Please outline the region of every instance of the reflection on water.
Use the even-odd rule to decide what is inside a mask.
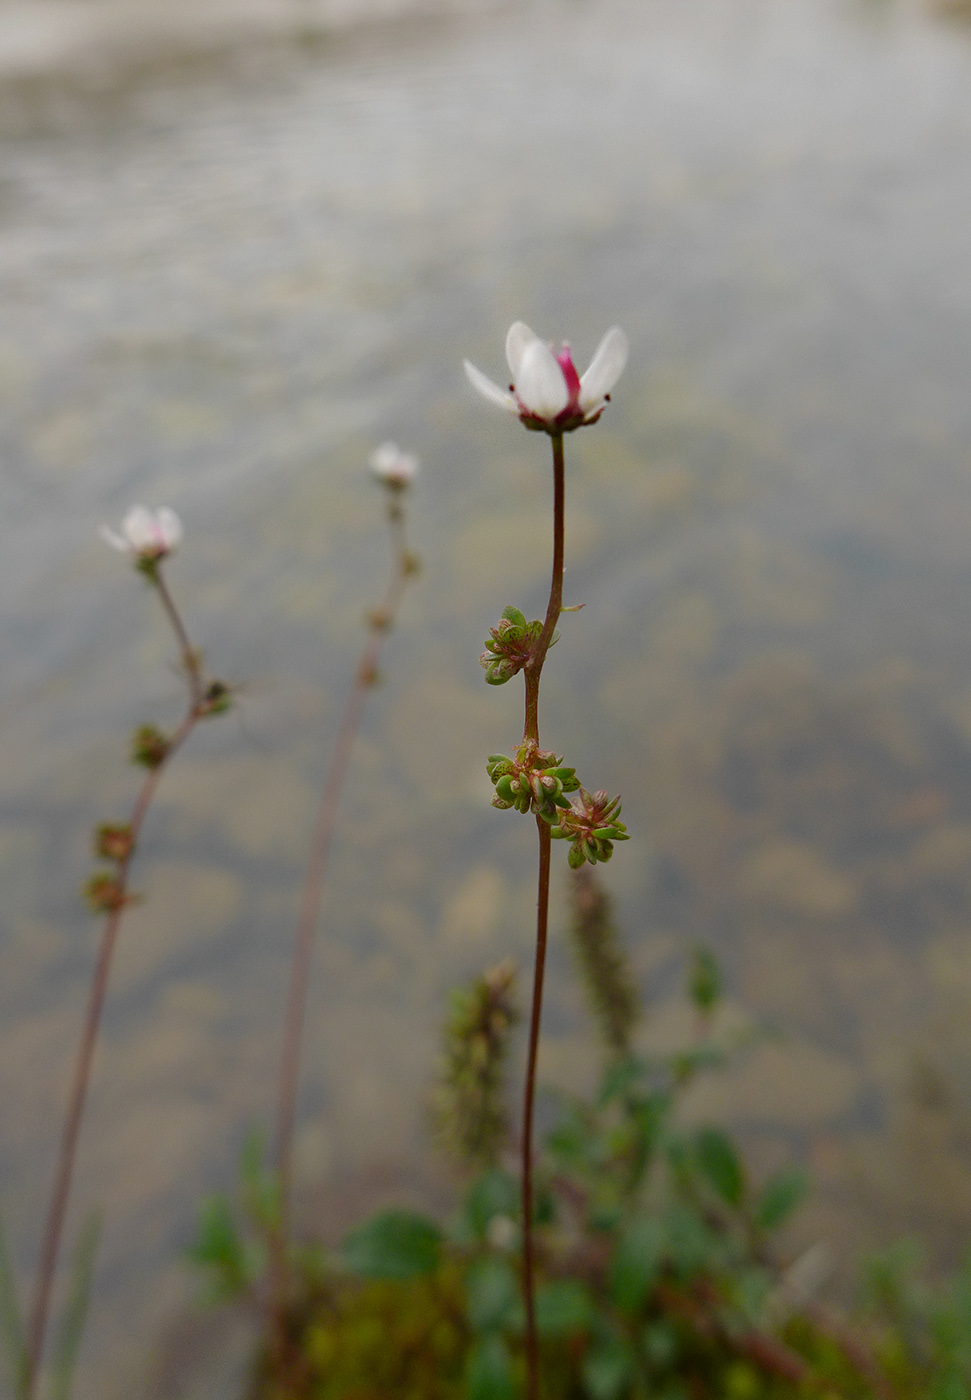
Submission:
[[[725,957],[736,998],[780,1030],[722,1085],[722,1098],[767,1162],[794,1150],[809,1157],[821,1189],[804,1231],[857,1245],[914,1222],[945,1243],[968,1222],[971,855],[971,692],[968,423],[971,58],[965,36],[885,8],[744,0],[548,2],[512,24],[508,14],[288,51],[265,68],[160,76],[111,100],[8,138],[0,197],[2,263],[0,553],[5,664],[0,679],[0,866],[4,894],[0,1048],[2,1192],[22,1268],[30,1267],[59,1102],[95,938],[78,900],[91,822],[125,813],[135,781],[122,762],[129,728],[178,710],[170,646],[148,597],[95,535],[135,499],[174,505],[188,529],[171,581],[216,673],[244,684],[237,717],[202,733],[166,779],[138,878],[146,897],[125,927],[83,1152],[79,1202],[100,1201],[108,1216],[81,1397],[142,1393],[151,1338],[189,1287],[174,1260],[200,1194],[229,1180],[246,1123],[267,1117],[294,903],[316,785],[349,677],[364,608],[381,590],[386,549],[365,454],[387,435],[421,452],[426,468],[413,508],[425,573],[405,608],[355,761],[319,952],[300,1153],[307,1182],[419,1159],[424,1138],[423,1097],[446,989],[500,954],[528,955],[533,872],[522,826],[492,811],[481,759],[518,739],[519,694],[485,689],[475,658],[503,605],[540,606],[546,571],[544,446],[473,400],[457,370],[462,355],[497,374],[505,328],[516,316],[573,341],[584,363],[607,324],[622,321],[633,343],[631,365],[601,426],[570,441],[568,602],[581,602],[548,666],[546,734],[592,785],[623,791],[633,839],[609,868],[659,1035],[683,950],[703,937]],[[582,1077],[588,1058],[568,966],[554,957],[545,1075]]]

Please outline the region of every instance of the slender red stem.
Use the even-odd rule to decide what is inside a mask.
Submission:
[[[535,1090],[548,930],[551,834],[549,825],[537,816],[539,855],[536,950],[523,1109],[522,1156],[523,1269],[522,1282],[526,1327],[527,1400],[539,1400],[539,1362],[535,1310],[535,1257],[533,1223],[533,1135]],[[525,669],[525,737],[539,744],[539,689],[542,670],[562,609],[564,549],[565,479],[562,435],[552,435],[554,477],[553,561],[550,594],[544,626],[532,657]]]
[[[551,437],[553,455],[554,483],[553,557],[550,595],[542,632],[531,657],[524,670],[526,696],[524,737],[539,742],[538,700],[541,674],[562,610],[564,555],[565,479],[563,441],[562,434]]]
[[[199,653],[193,648],[180,615],[173,601],[159,563],[150,576],[158,594],[161,603],[178,641],[190,695],[190,704],[195,707],[202,703],[204,687]]]
[[[32,1307],[27,1332],[24,1386],[24,1400],[32,1400],[39,1378],[49,1317],[51,1296],[74,1172],[77,1151],[112,960],[124,913],[129,902],[128,882],[139,834],[165,767],[203,716],[201,675],[198,660],[158,568],[149,577],[156,588],[182,651],[190,694],[189,706],[181,723],[169,741],[163,762],[148,772],[139,789],[128,826],[130,841],[126,854],[116,865],[117,904],[105,918],[69,1091],[60,1144],[42,1240]]]
[[[551,836],[549,825],[537,816],[539,843],[539,864],[537,910],[537,935],[524,1097],[522,1147],[523,1275],[523,1293],[526,1325],[527,1389],[528,1400],[539,1400],[538,1347],[535,1313],[535,1263],[533,1221],[533,1147],[534,1101],[548,929]]]
[[[274,1244],[277,1305],[282,1306],[286,1277],[286,1244],[289,1238],[292,1187],[293,1143],[301,1050],[314,939],[319,922],[325,873],[335,830],[339,804],[368,691],[375,679],[378,659],[388,631],[396,618],[402,595],[415,567],[407,546],[403,514],[397,492],[393,492],[388,514],[394,558],[392,574],[382,605],[371,615],[369,635],[358,662],[354,683],[347,702],[321,792],[301,900],[285,1012],[284,1035],[278,1079],[274,1154],[279,1194],[279,1223]]]

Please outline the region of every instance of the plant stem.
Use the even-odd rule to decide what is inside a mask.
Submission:
[[[535,1314],[535,1267],[533,1225],[533,1136],[534,1100],[548,928],[551,836],[549,825],[537,816],[539,843],[539,864],[537,910],[537,936],[524,1098],[522,1146],[523,1274],[523,1292],[526,1324],[527,1394],[530,1400],[539,1400],[538,1351]]]
[[[548,929],[551,835],[549,825],[537,816],[539,852],[536,949],[523,1110],[522,1159],[523,1269],[522,1285],[526,1324],[527,1400],[539,1400],[539,1364],[535,1312],[535,1265],[533,1223],[533,1131],[535,1089]],[[544,626],[534,652],[525,669],[525,738],[539,744],[539,689],[542,670],[562,609],[564,550],[565,471],[562,434],[552,435],[554,478],[553,560],[550,594]]]
[[[279,1196],[279,1222],[274,1243],[277,1308],[282,1308],[286,1282],[286,1249],[290,1231],[293,1143],[302,1037],[305,1018],[313,944],[320,917],[324,877],[336,825],[337,812],[368,691],[376,679],[377,663],[388,631],[394,623],[407,582],[416,569],[408,548],[403,513],[397,491],[391,491],[388,512],[393,554],[393,571],[381,606],[371,614],[368,639],[362,651],[321,792],[301,899],[286,1005],[283,1042],[278,1078],[274,1150]]]
[[[525,711],[524,738],[539,742],[538,700],[541,674],[562,609],[564,553],[565,476],[563,442],[562,435],[553,435],[551,439],[553,455],[554,479],[553,558],[550,595],[543,629],[531,657],[524,670],[526,698]]]
[[[78,1144],[113,954],[128,898],[129,873],[141,828],[165,767],[201,719],[202,686],[198,660],[188,640],[182,621],[162,580],[159,569],[150,576],[175,632],[186,667],[190,703],[181,723],[169,741],[164,761],[147,773],[136,798],[128,826],[131,840],[126,855],[118,861],[116,878],[118,902],[105,919],[70,1086],[55,1174],[48,1206],[27,1336],[23,1400],[32,1400],[39,1377],[50,1310],[50,1302],[72,1182]]]
[[[183,667],[185,672],[190,694],[190,702],[195,708],[202,702],[204,689],[199,654],[192,646],[181,617],[173,601],[159,563],[153,571],[150,578],[157,591],[160,601],[174,632],[179,645]]]

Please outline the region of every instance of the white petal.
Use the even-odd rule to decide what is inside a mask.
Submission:
[[[401,454],[397,444],[391,441],[386,441],[377,448],[370,454],[369,463],[371,468],[377,475],[382,477],[395,468]]]
[[[183,537],[183,527],[180,519],[170,507],[160,507],[156,513],[157,533],[167,549],[171,550],[179,544]]]
[[[151,512],[143,505],[135,505],[127,513],[122,522],[121,530],[130,547],[137,551],[155,545],[157,537],[155,523]]]
[[[522,322],[515,322],[508,331],[506,341],[506,355],[513,382],[517,382],[520,374],[523,358],[528,348],[539,339],[529,326]]]
[[[511,394],[497,385],[467,360],[463,362],[466,375],[472,386],[484,397],[505,410],[518,415],[519,410],[515,400]]]
[[[113,548],[120,552],[125,553],[130,552],[130,546],[127,540],[106,525],[102,525],[99,532],[103,540]]]
[[[539,418],[553,420],[570,402],[570,396],[562,369],[548,346],[536,338],[526,349],[523,355],[519,374],[515,382],[517,394],[524,407]]]
[[[590,365],[580,380],[579,405],[585,413],[598,406],[615,385],[626,365],[629,349],[627,337],[619,327],[613,326],[603,337]]]

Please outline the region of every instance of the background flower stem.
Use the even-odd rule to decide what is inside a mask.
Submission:
[[[24,1400],[33,1400],[39,1379],[50,1312],[51,1296],[58,1260],[103,1007],[115,947],[129,897],[128,880],[140,832],[165,767],[204,715],[203,686],[197,653],[192,649],[184,625],[157,565],[148,576],[158,594],[181,650],[189,693],[189,706],[177,730],[171,735],[163,759],[146,774],[136,798],[128,825],[130,839],[127,851],[117,863],[115,878],[118,903],[106,914],[72,1075],[53,1184],[50,1194],[27,1333]]]
[[[388,519],[393,553],[393,571],[382,604],[371,614],[368,638],[360,656],[351,693],[348,698],[320,796],[299,912],[285,1013],[282,1050],[278,1078],[274,1143],[274,1162],[279,1193],[278,1224],[273,1243],[274,1290],[278,1328],[283,1329],[287,1281],[287,1245],[290,1235],[293,1143],[301,1050],[314,937],[319,923],[325,872],[336,824],[339,803],[368,692],[377,676],[377,663],[387,634],[395,620],[405,588],[417,565],[408,549],[403,511],[399,491],[389,487]]]

